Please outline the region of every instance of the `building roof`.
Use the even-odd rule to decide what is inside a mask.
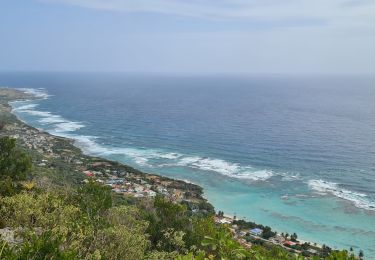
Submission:
[[[288,240],[284,242],[284,245],[288,245],[291,246],[296,245],[296,243]]]
[[[251,229],[250,232],[251,233],[256,234],[260,234],[264,231],[262,229],[258,228],[253,228],[255,229]]]

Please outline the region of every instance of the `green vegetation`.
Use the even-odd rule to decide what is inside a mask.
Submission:
[[[3,178],[10,178],[14,181],[20,181],[26,179],[26,174],[31,168],[31,161],[29,157],[18,149],[16,149],[16,144],[15,140],[9,137],[5,137],[0,139],[0,170],[1,168],[0,177]]]
[[[18,149],[14,140],[4,136],[0,141],[0,173],[1,177],[0,204],[0,259],[178,259],[182,260],[199,259],[303,259],[278,246],[254,245],[249,249],[235,239],[232,232],[227,225],[215,224],[213,215],[209,205],[203,206],[208,209],[197,215],[186,205],[158,195],[154,198],[145,198],[141,200],[121,199],[107,187],[92,180],[73,188],[48,182],[42,182],[32,179],[30,158]],[[333,251],[324,259],[356,259],[346,251]],[[253,228],[253,224],[237,220],[235,224]],[[270,228],[262,226],[266,233],[272,233]]]
[[[259,228],[263,230],[262,234],[262,238],[267,239],[271,237],[275,236],[276,232],[272,231],[272,230],[269,226],[265,226],[252,222],[248,222],[244,220],[235,220],[234,219],[233,224],[235,224],[241,229],[248,229]]]
[[[14,139],[7,137],[0,138],[0,194],[5,195],[11,195],[17,192],[20,188],[19,181],[25,181],[27,177],[27,172],[30,171],[32,163],[30,157],[23,152],[16,148],[16,143]]]

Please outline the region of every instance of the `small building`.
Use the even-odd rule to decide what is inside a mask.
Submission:
[[[296,245],[296,243],[292,241],[287,240],[286,242],[285,240],[283,244],[286,246],[292,246]]]
[[[239,239],[238,242],[243,246],[246,248],[249,248],[247,249],[251,248],[252,244],[249,242],[248,242],[244,239]]]
[[[150,197],[155,197],[156,196],[156,192],[151,190],[146,190],[145,193]]]
[[[306,251],[314,255],[316,255],[318,253],[317,250],[313,249],[314,248],[310,248]]]
[[[249,230],[250,234],[254,235],[259,236],[263,233],[263,230],[259,228],[253,228],[255,229],[251,229],[250,232]]]
[[[237,232],[238,236],[242,237],[246,236],[247,233],[244,231],[239,231]]]
[[[92,177],[95,175],[93,173],[89,171],[85,171],[84,174],[88,177]]]
[[[230,224],[233,222],[229,219],[227,218],[223,218],[218,221],[222,224]]]
[[[285,240],[286,240],[283,236],[279,235],[277,235],[273,238],[275,242],[283,244]]]

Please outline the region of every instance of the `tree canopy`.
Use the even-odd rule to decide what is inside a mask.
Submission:
[[[16,147],[16,141],[14,138],[6,137],[0,137],[0,177],[3,179],[9,177],[14,181],[21,181],[26,179],[28,173],[31,169],[32,163],[30,157],[25,153]]]

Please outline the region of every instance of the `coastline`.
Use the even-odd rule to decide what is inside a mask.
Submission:
[[[204,195],[203,188],[196,184],[189,181],[182,180],[174,178],[167,177],[157,174],[152,174],[143,172],[133,168],[125,164],[116,161],[112,161],[107,159],[94,156],[87,154],[81,149],[75,145],[75,140],[70,138],[54,135],[33,127],[29,125],[25,122],[18,118],[12,111],[11,107],[10,102],[18,101],[37,100],[41,98],[27,94],[26,98],[22,99],[7,100],[8,112],[15,118],[15,122],[23,127],[30,129],[35,132],[36,131],[39,135],[44,135],[56,140],[67,143],[67,146],[70,146],[70,149],[74,148],[79,156],[83,157],[89,160],[99,161],[105,164],[106,163],[120,167],[120,168],[125,167],[129,172],[146,177],[158,178],[163,181],[171,182],[183,190],[189,192],[193,191],[195,193],[192,197],[198,200],[197,202],[202,202],[206,203],[213,208],[213,207]],[[231,219],[235,219],[235,216],[231,216],[225,215]],[[299,240],[303,243],[304,242],[308,243],[307,241]],[[315,246],[322,247],[316,243]],[[18,90],[10,89],[13,91],[20,91]]]
[[[0,136],[9,135],[14,137],[19,140],[23,148],[32,152],[33,161],[37,165],[35,171],[45,166],[51,165],[51,163],[46,163],[42,157],[50,158],[52,160],[59,156],[56,152],[54,156],[40,154],[41,150],[37,147],[31,147],[29,143],[25,145],[25,141],[21,133],[22,131],[31,133],[34,137],[37,135],[49,142],[54,142],[63,147],[61,156],[64,162],[64,166],[68,166],[73,163],[73,168],[78,168],[73,170],[76,174],[74,184],[79,184],[86,177],[84,173],[83,166],[84,162],[74,162],[74,159],[70,158],[66,160],[69,152],[75,157],[79,157],[81,161],[88,161],[99,162],[101,165],[94,166],[90,165],[89,167],[99,168],[103,165],[108,168],[112,168],[121,169],[125,172],[131,174],[130,178],[136,178],[157,179],[157,182],[164,182],[163,186],[167,189],[175,189],[190,194],[186,197],[196,203],[207,203],[207,201],[203,196],[203,189],[199,186],[195,184],[186,182],[182,180],[174,179],[159,175],[143,172],[120,162],[109,160],[105,158],[98,157],[87,154],[80,148],[75,145],[75,140],[70,138],[54,135],[42,130],[32,127],[20,119],[12,111],[12,106],[8,103],[21,101],[36,100],[41,99],[36,96],[34,96],[16,89],[0,88],[0,110],[1,116],[0,120],[8,120],[12,126],[1,130]],[[36,152],[31,150],[37,150]]]

